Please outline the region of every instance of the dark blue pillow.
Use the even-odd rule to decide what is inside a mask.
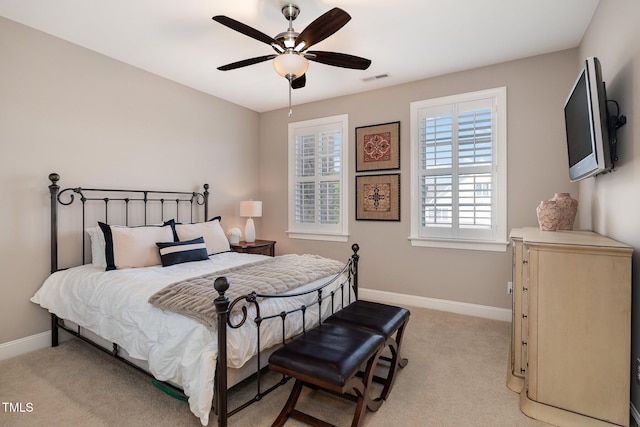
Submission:
[[[160,242],[155,244],[158,246],[161,260],[163,267],[186,262],[208,260],[208,255],[203,236],[198,238],[181,242]]]

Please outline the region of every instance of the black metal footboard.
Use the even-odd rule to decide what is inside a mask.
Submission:
[[[261,327],[264,323],[278,320],[282,322],[281,337],[281,344],[292,338],[288,336],[285,326],[287,317],[296,314],[301,316],[303,333],[309,324],[306,315],[315,305],[318,325],[324,321],[323,312],[323,304],[330,304],[327,317],[351,302],[357,298],[358,290],[358,278],[359,244],[352,244],[353,253],[341,272],[328,281],[315,288],[296,293],[280,294],[262,294],[254,292],[237,298],[232,302],[225,294],[231,285],[226,277],[220,277],[215,280],[214,286],[219,295],[214,302],[217,314],[218,336],[218,357],[216,369],[216,380],[214,384],[214,409],[217,414],[219,427],[226,427],[229,417],[257,401],[286,382],[288,378],[284,377],[278,382],[263,390],[261,367]],[[228,370],[227,337],[227,328],[237,329],[243,326],[248,319],[248,306],[253,307],[255,317],[251,320],[257,324],[257,346],[258,352],[256,362],[256,393],[252,399],[240,404],[236,408],[229,410],[228,405],[229,401],[227,376]],[[293,307],[286,311],[265,315],[261,314],[261,302],[271,299],[282,299],[302,297],[306,295],[315,295],[312,303]],[[230,313],[237,307],[242,311],[241,320],[235,323],[231,321]],[[333,284],[338,285],[330,292],[326,289]]]

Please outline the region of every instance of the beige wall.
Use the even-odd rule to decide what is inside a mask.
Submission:
[[[511,301],[505,290],[511,275],[511,251],[503,253],[412,247],[407,238],[410,233],[410,153],[409,104],[413,101],[502,86],[507,86],[508,108],[508,228],[537,225],[535,209],[541,200],[551,198],[555,192],[577,192],[577,186],[568,180],[562,106],[575,78],[577,50],[568,50],[359,94],[330,100],[295,106],[290,120],[285,109],[260,114],[260,176],[263,201],[263,222],[259,235],[278,240],[278,249],[287,252],[310,252],[343,257],[348,256],[350,245],[355,242],[361,245],[362,287],[371,289],[510,309]],[[287,123],[345,113],[349,115],[350,169],[349,244],[287,239],[287,220]],[[401,222],[355,221],[354,187],[355,159],[353,144],[355,127],[392,121],[401,121]]]
[[[225,227],[243,223],[237,216],[238,200],[258,196],[258,114],[249,110],[193,90],[10,21],[0,17],[0,201],[0,344],[48,330],[48,314],[29,300],[49,273],[48,173],[60,173],[62,186],[128,186],[197,191],[203,183],[210,183],[212,193],[211,212],[222,214]]]
[[[637,312],[640,307],[640,240],[640,113],[640,43],[640,27],[638,23],[640,16],[640,2],[633,0],[601,1],[580,47],[578,61],[575,65],[576,74],[582,60],[589,56],[597,56],[601,61],[608,98],[618,101],[622,113],[627,116],[627,124],[618,131],[618,155],[617,170],[613,173],[588,179],[580,183],[580,199],[585,202],[579,208],[583,226],[631,245],[635,248],[633,259],[632,351],[631,357],[632,369],[631,400],[636,409],[640,409],[640,386],[635,380],[635,360],[640,357],[640,317]]]

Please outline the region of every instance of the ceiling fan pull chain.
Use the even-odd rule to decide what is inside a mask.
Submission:
[[[289,108],[288,117],[291,117],[292,115],[291,97],[292,87],[292,79],[288,79],[289,85]]]

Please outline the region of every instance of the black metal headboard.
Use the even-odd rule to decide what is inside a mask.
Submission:
[[[60,238],[61,227],[59,215],[59,207],[78,207],[69,211],[69,221],[76,221],[82,225],[79,232],[82,245],[82,264],[86,263],[86,237],[84,231],[86,227],[96,225],[95,219],[108,223],[130,226],[145,225],[162,222],[168,219],[173,219],[177,222],[195,222],[199,220],[204,221],[208,220],[208,211],[209,185],[204,183],[202,192],[192,192],[153,190],[102,189],[75,187],[61,189],[58,183],[61,177],[56,173],[49,173],[51,201],[51,272],[58,271],[58,251],[60,247]]]

